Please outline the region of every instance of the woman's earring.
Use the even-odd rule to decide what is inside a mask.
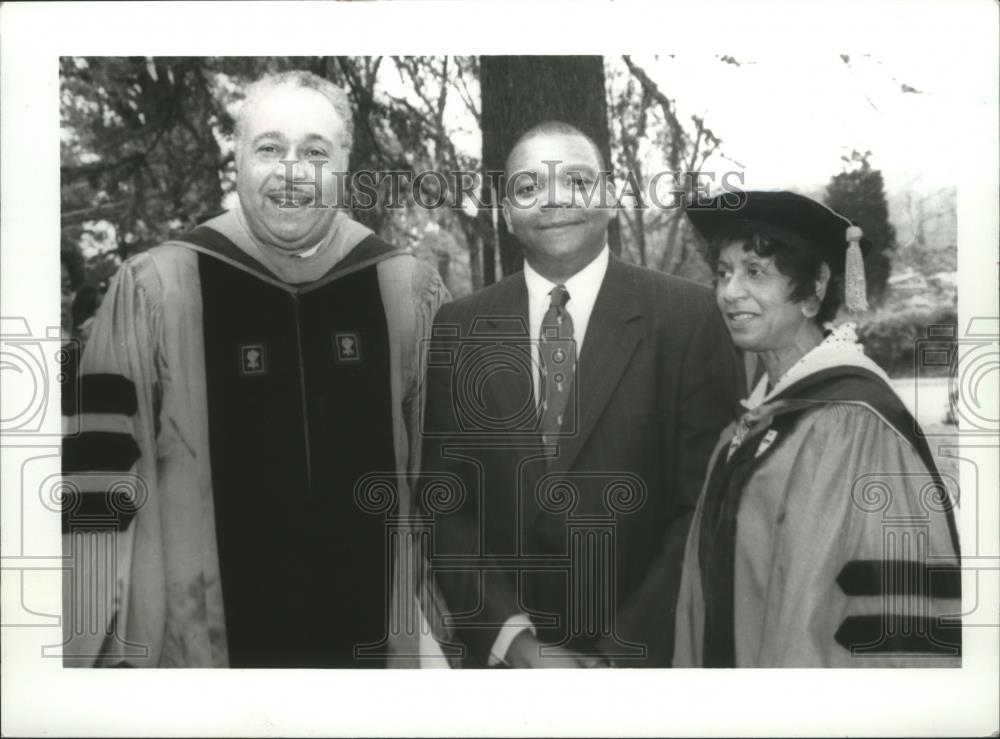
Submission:
[[[807,318],[814,318],[818,315],[820,304],[820,300],[814,296],[807,301],[803,301],[800,305],[801,313]]]

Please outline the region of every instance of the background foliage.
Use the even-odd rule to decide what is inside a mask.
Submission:
[[[608,155],[616,185],[646,188],[658,172],[674,172],[679,193],[690,195],[695,182],[689,174],[701,170],[710,156],[729,156],[735,170],[741,167],[705,117],[681,114],[682,106],[632,56],[579,58],[582,72],[569,82],[558,57],[373,57],[200,57],[196,58],[66,57],[61,60],[61,250],[67,289],[106,282],[123,258],[185,232],[234,203],[233,119],[244,84],[264,74],[289,69],[308,69],[347,89],[355,110],[355,142],[350,169],[409,173],[397,198],[405,207],[387,208],[392,195],[384,184],[375,207],[352,214],[387,240],[408,248],[437,267],[455,296],[475,290],[520,266],[516,245],[504,236],[496,210],[457,200],[454,192],[443,192],[447,207],[426,209],[416,205],[405,183],[423,170],[480,172],[485,150],[492,167],[517,127],[531,123],[504,112],[505,95],[518,94],[518,106],[544,115],[555,88],[561,90],[558,117],[573,116],[574,101],[604,101],[602,106],[585,105],[587,120],[578,119]],[[910,197],[905,204],[907,243],[898,245],[882,174],[870,164],[871,151],[844,156],[842,171],[831,173],[825,191],[797,189],[820,198],[860,224],[876,248],[868,260],[870,293],[874,307],[862,326],[873,352],[886,367],[901,373],[912,355],[912,335],[955,301],[947,276],[955,270],[954,238],[942,245],[935,219],[953,218],[953,191],[932,200]],[[612,232],[612,246],[624,259],[706,283],[712,279],[696,237],[680,209],[653,207],[624,199]],[[921,297],[889,289],[890,275],[901,270],[937,280]],[[717,56],[716,64],[740,66],[732,56]],[[482,86],[484,58],[489,72]]]

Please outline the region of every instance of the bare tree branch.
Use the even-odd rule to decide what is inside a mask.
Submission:
[[[628,55],[623,55],[626,66],[652,98],[659,104],[664,113],[666,123],[669,128],[673,145],[668,153],[668,160],[672,169],[679,170],[679,162],[680,150],[690,139],[683,129],[675,114],[673,102],[661,91],[659,87],[642,68],[635,64]]]
[[[459,68],[459,73],[456,79],[456,88],[468,111],[472,114],[476,121],[477,125],[481,125],[481,115],[479,110],[475,104],[474,98],[468,88],[465,77],[465,68],[459,61],[459,57],[456,57],[456,64]]]
[[[119,201],[67,212],[61,214],[61,227],[65,229],[72,226],[78,225],[87,221],[93,221],[105,219],[116,214],[123,208],[128,207],[130,201],[124,200]]]

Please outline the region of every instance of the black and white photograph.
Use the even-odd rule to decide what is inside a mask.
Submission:
[[[2,7],[3,415],[3,733],[89,735],[969,735],[1000,731],[1000,543],[997,532],[1000,362],[997,5],[988,3],[854,4],[807,13],[793,3],[724,4],[713,10],[635,2],[445,2],[364,0],[320,3],[27,3]]]

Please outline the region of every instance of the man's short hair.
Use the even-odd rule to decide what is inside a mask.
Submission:
[[[504,173],[509,175],[509,164],[511,155],[522,144],[536,137],[544,135],[574,135],[585,139],[591,146],[597,158],[602,172],[607,169],[604,157],[596,142],[588,135],[576,127],[563,121],[551,120],[536,124],[523,133],[512,146],[505,160]]]
[[[327,99],[343,122],[342,143],[349,152],[353,143],[353,113],[346,91],[328,80],[310,72],[299,70],[293,70],[264,76],[247,86],[244,100],[236,117],[235,128],[235,138],[238,147],[244,135],[246,115],[253,105],[263,94],[272,89],[283,86],[315,90]]]

